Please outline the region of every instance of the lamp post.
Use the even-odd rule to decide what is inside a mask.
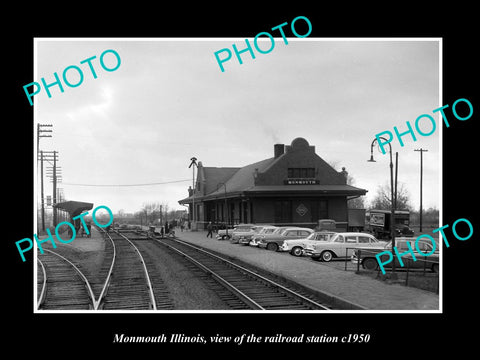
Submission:
[[[397,178],[398,162],[398,151],[396,154],[396,162],[395,179],[394,181],[393,168],[392,148],[390,143],[386,138],[381,137],[379,138],[383,140],[388,143],[390,151],[389,150],[390,158],[390,168],[391,202],[391,219],[390,223],[392,243],[392,251],[395,247],[395,221],[396,199]],[[371,142],[371,158],[367,162],[376,162],[373,157],[373,148],[376,141],[378,141],[377,137]],[[392,268],[391,279],[396,279],[397,277],[395,270],[396,270],[395,258],[392,264]],[[395,185],[395,190],[393,189]]]
[[[217,192],[219,187],[220,186],[224,185],[224,195],[225,205],[225,209],[226,217],[225,215],[226,221],[226,235],[228,239],[228,229],[229,219],[227,203],[227,195],[226,184],[222,182],[221,182],[217,184]]]
[[[197,162],[196,164],[197,158],[195,157],[190,158],[191,162],[188,168],[192,167],[192,224],[191,228],[192,230],[196,229],[196,225],[195,206],[195,167],[197,167]]]

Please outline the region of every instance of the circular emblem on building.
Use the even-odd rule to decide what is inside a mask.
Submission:
[[[305,205],[301,204],[296,208],[296,212],[301,216],[304,216],[308,211],[308,209]]]

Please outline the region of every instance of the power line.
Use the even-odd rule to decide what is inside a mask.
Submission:
[[[62,185],[76,186],[97,187],[127,187],[144,186],[148,186],[161,185],[166,184],[183,182],[190,181],[190,179],[185,179],[183,180],[178,180],[163,182],[150,183],[134,184],[88,184],[68,183],[62,182]]]

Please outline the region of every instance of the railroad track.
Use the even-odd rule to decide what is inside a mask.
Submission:
[[[154,241],[159,245],[167,247],[174,252],[189,261],[209,275],[225,289],[229,291],[232,307],[237,309],[272,310],[328,310],[329,308],[312,299],[296,290],[291,289],[272,280],[258,274],[244,267],[234,263],[225,258],[181,240],[162,238],[147,241]],[[234,295],[233,299],[230,295]]]
[[[260,275],[221,256],[178,239],[153,239],[141,234],[129,234],[130,239],[120,232],[105,233],[105,258],[100,272],[105,281],[94,285],[95,290],[99,295],[97,300],[87,279],[76,265],[61,255],[46,249],[44,254],[38,256],[37,288],[39,309],[72,310],[92,309],[97,310],[169,310],[175,308],[174,303],[159,271],[155,271],[155,260],[149,255],[150,251],[144,245],[148,242],[170,253],[192,271],[192,275],[202,280],[230,309],[279,310],[329,310],[326,306],[318,302],[312,297]]]
[[[157,275],[152,277],[149,273],[149,265],[133,242],[128,239],[125,235],[114,232],[112,233],[106,233],[106,237],[111,241],[113,254],[112,261],[104,286],[97,302],[97,308],[104,310],[146,310],[169,309],[173,308],[173,303],[169,297],[168,292],[163,285],[161,278]]]
[[[67,254],[62,254],[44,248],[44,254],[38,256],[37,261],[39,265],[37,269],[37,309],[44,310],[152,310],[173,308],[173,304],[159,274],[151,275],[147,269],[151,264],[151,258],[146,262],[136,246],[122,234],[105,232],[105,259],[99,273],[100,277],[105,279],[103,283],[95,283],[91,285],[81,270],[82,265],[66,258]],[[92,287],[99,296],[97,301]]]
[[[37,304],[37,309],[48,310],[88,310],[94,308],[95,300],[90,284],[82,272],[70,261],[63,256],[51,250],[44,249],[44,254],[38,254],[37,260],[40,266],[37,272],[37,291],[38,295]]]

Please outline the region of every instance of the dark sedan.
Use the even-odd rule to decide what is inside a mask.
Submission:
[[[426,256],[417,253],[415,244],[416,240],[411,238],[396,238],[395,246],[400,254],[408,250],[406,243],[409,242],[412,249],[415,250],[415,261],[409,252],[401,257],[405,267],[422,269],[425,268],[429,269],[437,273],[439,269],[439,259],[438,244],[435,245],[435,252],[430,240],[422,239],[418,239],[418,247],[422,253],[430,255]],[[384,246],[372,248],[365,248],[355,249],[351,257],[352,263],[356,264],[360,263],[364,269],[371,270],[378,270],[379,264],[375,255],[387,250],[392,252],[392,245],[391,241]],[[397,256],[394,256],[395,260],[396,268],[402,268]],[[390,268],[394,262],[392,261],[383,265],[386,268]]]

